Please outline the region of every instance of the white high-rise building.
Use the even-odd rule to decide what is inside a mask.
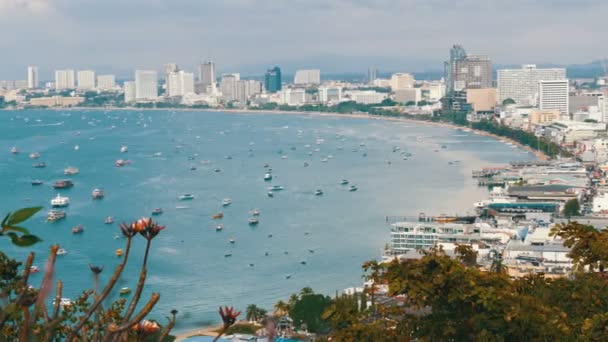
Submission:
[[[311,85],[320,84],[320,70],[318,69],[312,69],[308,70],[297,70],[294,79],[294,84],[299,85]]]
[[[168,92],[168,96],[172,97],[179,96],[183,96],[187,94],[194,93],[194,74],[181,71],[173,72],[168,74],[167,84]]]
[[[249,98],[254,95],[262,93],[262,83],[258,81],[254,80],[239,80],[236,85],[236,94],[235,96],[236,100],[242,103],[246,103]]]
[[[97,88],[101,90],[111,90],[115,89],[116,85],[115,75],[109,74],[105,75],[98,75],[97,78]]]
[[[158,76],[156,71],[150,70],[136,70],[135,75],[135,100],[156,100],[158,96]]]
[[[538,92],[539,96],[538,105],[539,109],[543,110],[550,109],[556,109],[560,111],[561,115],[568,115],[569,111],[569,84],[567,78],[562,80],[542,80],[538,82]]]
[[[75,89],[75,74],[74,70],[68,69],[64,70],[55,70],[55,90]]]
[[[214,86],[216,81],[215,70],[215,66],[214,62],[210,61],[206,61],[201,63],[199,67],[199,82],[206,88],[213,85]]]
[[[414,78],[411,74],[407,73],[396,73],[391,76],[390,83],[391,88],[393,91],[413,88],[414,86],[415,79]]]
[[[77,72],[77,88],[80,90],[91,90],[95,88],[96,75],[95,71],[91,70],[81,70]]]
[[[222,96],[225,100],[230,101],[236,100],[237,90],[237,84],[240,79],[240,73],[231,73],[229,74],[223,74],[220,84],[220,91],[222,92]]]
[[[136,101],[136,85],[134,81],[127,81],[125,82],[124,83],[124,95],[125,101],[126,103],[130,103]]]
[[[27,88],[29,89],[33,89],[38,88],[39,84],[38,66],[28,66],[27,71]]]
[[[540,69],[533,65],[523,65],[521,69],[508,69],[498,70],[497,75],[497,84],[500,103],[507,99],[511,99],[520,105],[536,105],[535,101],[538,96],[538,82],[542,80],[546,81],[561,80],[566,79],[566,69],[562,68],[544,68]]]
[[[320,102],[324,104],[331,103],[339,103],[342,99],[342,87],[332,86],[322,86],[318,88],[319,92],[319,98]]]

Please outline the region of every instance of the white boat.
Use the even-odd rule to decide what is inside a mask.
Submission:
[[[315,192],[316,197],[317,196],[319,196],[323,195],[323,191],[321,189],[317,189]]]
[[[267,181],[273,180],[272,179],[273,177],[271,173],[266,173],[264,176],[264,180]]]
[[[35,159],[40,157],[40,154],[36,152],[32,153],[29,156],[30,158]]]
[[[79,173],[79,169],[74,167],[68,167],[64,169],[64,174],[67,175],[74,175]]]
[[[102,199],[105,195],[104,191],[100,189],[97,188],[93,190],[91,195],[93,199]]]
[[[50,201],[52,206],[55,207],[65,207],[69,205],[70,201],[69,197],[65,197],[58,194],[57,196]]]
[[[215,228],[216,231],[221,231],[225,228],[224,227],[221,223],[219,226],[218,224]]]
[[[349,183],[349,181],[345,179],[341,180],[340,184],[343,185],[348,185]]]
[[[191,200],[195,198],[194,195],[190,194],[186,194],[179,196],[179,200],[183,200],[181,201],[187,200]]]
[[[233,238],[230,238],[229,241],[229,243],[233,244],[237,241]]]
[[[274,193],[272,191],[268,191],[267,194],[268,197],[274,197]]]
[[[355,185],[351,185],[349,188],[349,191],[352,192],[357,191],[358,189]]]
[[[67,254],[67,251],[65,249],[61,248],[57,251],[56,255],[63,255]]]
[[[59,304],[60,307],[67,307],[73,305],[73,301],[71,299],[67,298],[61,298]],[[52,304],[54,305],[56,304],[56,300],[54,298]]]
[[[16,147],[12,147],[10,151],[12,154],[18,154],[19,152],[19,151]]]
[[[65,211],[57,210],[50,210],[47,214],[47,221],[52,222],[54,222],[65,218],[67,216],[66,215]]]
[[[284,187],[279,185],[275,185],[270,187],[267,189],[270,191],[279,191],[284,190]]]
[[[75,145],[74,148],[74,150],[78,151],[80,149],[79,145]]]
[[[251,214],[254,216],[259,216],[261,213],[259,209],[255,209],[251,211]]]
[[[39,267],[34,265],[35,266],[31,266],[30,269],[30,273],[38,273],[39,271]]]
[[[257,225],[259,223],[259,219],[256,217],[252,217],[251,219],[250,217],[248,221],[249,225]]]
[[[232,202],[230,198],[225,198],[224,200],[223,198],[222,205],[223,206],[225,207],[231,205],[232,203]]]
[[[114,222],[114,220],[112,216],[108,216],[105,220],[104,223],[107,224],[113,224]]]
[[[126,153],[128,151],[128,147],[124,145],[122,147],[121,145],[120,152],[122,153]]]

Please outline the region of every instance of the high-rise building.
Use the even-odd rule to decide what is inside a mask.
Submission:
[[[236,100],[237,90],[237,84],[240,79],[240,74],[236,73],[229,73],[225,74],[222,74],[220,85],[220,90],[222,93],[223,100],[230,101]]]
[[[492,81],[493,77],[491,60],[488,56],[480,55],[468,55],[462,46],[458,45],[454,45],[450,51],[450,60],[445,63],[445,67],[446,89],[448,96],[455,91],[460,91],[468,89],[475,89],[488,88],[492,87]]]
[[[107,75],[98,75],[97,78],[97,88],[101,90],[111,90],[115,89],[116,85],[115,75],[109,74],[105,74]]]
[[[409,89],[414,87],[414,82],[415,82],[414,78],[411,74],[407,73],[396,73],[391,76],[390,82],[391,88],[393,91],[405,89]]]
[[[75,89],[75,75],[74,70],[68,69],[64,70],[55,70],[55,90]]]
[[[38,88],[39,84],[38,66],[28,66],[27,71],[27,88],[29,89],[33,89]]]
[[[123,86],[124,90],[124,95],[125,101],[126,103],[130,103],[136,101],[136,83],[133,81],[126,81]]]
[[[265,75],[264,86],[267,92],[274,93],[282,89],[282,83],[281,70],[278,66],[275,67],[267,70]]]
[[[262,86],[261,82],[254,80],[239,80],[236,84],[236,92],[235,99],[240,102],[245,103],[251,96],[262,93]]]
[[[538,83],[538,92],[539,96],[538,105],[539,109],[543,110],[552,109],[558,109],[562,115],[569,115],[569,86],[567,78],[562,80],[548,80],[550,81],[540,80]]]
[[[311,69],[307,70],[297,70],[294,79],[294,84],[299,85],[313,85],[320,84],[320,69]]]
[[[216,75],[215,66],[214,62],[210,61],[205,61],[200,64],[199,69],[199,81],[203,89],[210,89],[210,87],[215,87],[216,79]]]
[[[80,90],[90,90],[95,88],[96,75],[95,71],[89,70],[82,70],[77,72],[77,88]]]
[[[156,71],[150,70],[136,70],[135,75],[135,100],[156,100],[158,96],[158,76]]]
[[[516,104],[523,105],[535,105],[536,100],[539,88],[538,82],[542,80],[547,81],[558,80],[562,80],[566,78],[566,70],[563,68],[539,68],[533,65],[523,65],[521,69],[506,69],[498,70],[497,75],[497,83],[500,103],[508,98],[514,100]]]
[[[378,78],[378,69],[374,68],[369,68],[368,71],[367,77],[367,81],[368,85],[373,85],[375,80]]]
[[[177,96],[183,96],[187,94],[194,93],[194,74],[185,72],[182,70],[178,71],[169,73],[167,83],[168,96],[172,97]]]

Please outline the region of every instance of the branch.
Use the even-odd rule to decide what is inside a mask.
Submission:
[[[172,317],[169,320],[169,322],[162,333],[159,338],[159,342],[162,342],[167,337],[169,333],[173,328],[176,322],[176,318],[177,310],[172,310],[171,315],[172,313]]]
[[[117,326],[113,325],[108,327],[109,332],[106,337],[104,341],[110,341],[114,337],[113,335],[122,333],[144,319],[151,311],[154,307],[160,298],[160,294],[156,293],[152,293],[150,300],[146,304],[137,315],[135,315],[133,319],[122,324],[123,325]]]
[[[138,303],[141,296],[147,275],[147,261],[150,247],[151,243],[151,239],[147,239],[146,247],[139,278],[137,287],[135,292],[131,300],[130,304],[126,313],[124,317],[125,320],[129,320],[135,309]]]

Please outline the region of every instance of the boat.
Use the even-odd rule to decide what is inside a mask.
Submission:
[[[214,219],[222,219],[224,216],[225,215],[221,212],[219,212],[215,214],[211,217]]]
[[[456,216],[450,216],[443,214],[442,215],[434,217],[433,216],[433,221],[445,223],[450,222],[454,222],[458,220],[458,217]]]
[[[287,279],[291,279],[291,275],[287,275],[286,278]]]
[[[43,181],[39,180],[32,180],[31,183],[31,185],[35,186],[42,185],[43,183]]]
[[[74,150],[78,151],[80,149],[79,145],[75,145],[74,148]]]
[[[340,184],[343,185],[348,185],[349,183],[349,181],[345,179],[341,180]]]
[[[231,205],[232,203],[232,202],[230,198],[225,198],[224,200],[223,198],[222,205],[223,206],[225,207]]]
[[[64,169],[64,174],[67,175],[74,175],[79,173],[79,169],[74,167],[68,167]]]
[[[69,197],[64,197],[59,194],[54,198],[50,201],[50,202],[53,207],[65,207],[69,205],[70,201]]]
[[[349,191],[352,192],[357,191],[358,189],[355,185],[351,185],[349,188]]]
[[[112,216],[109,216],[105,219],[104,224],[113,224],[114,222],[114,220]]]
[[[155,216],[161,215],[163,213],[163,209],[161,208],[157,208],[152,211],[152,215]]]
[[[308,167],[309,165],[309,163],[308,162],[304,162],[303,166],[304,164],[304,167]]]
[[[40,154],[36,152],[32,153],[28,156],[30,157],[28,158],[35,159],[40,157]]]
[[[259,219],[256,217],[251,217],[253,218],[249,218],[248,221],[249,225],[257,225],[259,223]]]
[[[57,210],[50,210],[47,214],[47,221],[50,222],[54,222],[65,218],[67,216],[66,215],[65,211]]]
[[[123,255],[123,250],[119,248],[119,249],[116,250],[115,253],[116,256],[119,257]]]
[[[105,195],[103,190],[97,188],[92,191],[91,195],[93,199],[102,199]]]
[[[122,287],[119,292],[120,295],[127,295],[131,293],[133,291],[128,287]]]
[[[323,195],[323,191],[321,189],[317,189],[315,192],[316,197],[317,196],[319,196]]]
[[[12,147],[10,151],[10,153],[14,154],[18,154],[19,152],[19,151],[16,147]]]
[[[82,225],[78,225],[72,228],[72,233],[75,234],[79,234],[84,232],[84,226]]]
[[[272,198],[273,196],[274,198],[274,193],[272,191],[268,191],[267,194],[267,196]]]
[[[264,176],[264,181],[268,181],[272,180],[273,177],[271,173],[266,173]]]
[[[185,201],[186,200],[193,200],[195,198],[194,195],[190,194],[185,194],[180,196],[179,195],[179,200]]]
[[[221,172],[221,169],[217,168],[216,169],[215,167],[214,172],[217,173]]]
[[[115,166],[118,167],[122,167],[131,163],[129,160],[128,160],[119,159],[115,161]]]
[[[31,266],[29,272],[30,270],[30,274],[33,273],[38,273],[40,271],[38,267],[36,266]]]
[[[128,147],[124,145],[122,147],[121,145],[120,152],[122,153],[126,153],[128,151]]]
[[[220,224],[216,226],[215,229],[217,231],[222,231],[224,228],[225,227],[221,224]]]
[[[196,171],[197,169],[197,167],[193,166],[192,167],[191,166],[189,170],[192,171]]]
[[[230,253],[225,253],[224,256],[226,258],[230,257],[233,255]]]
[[[58,180],[60,181],[56,181],[53,186],[56,189],[65,189],[73,187],[74,183],[70,180]]]
[[[251,211],[251,214],[254,216],[259,216],[260,214],[261,213],[259,209],[255,209]]]
[[[308,263],[304,260],[303,260],[299,262],[301,263],[299,264],[305,265]]]
[[[73,301],[71,299],[67,298],[60,298],[59,305],[61,307],[68,307],[73,305]],[[53,299],[52,304],[53,306],[56,305],[56,299]]]
[[[267,189],[270,191],[279,191],[284,190],[284,187],[279,185],[275,185],[270,187]]]
[[[320,161],[324,163],[328,162],[328,159],[327,158],[324,158]]]
[[[36,163],[31,166],[34,168],[44,168],[48,165],[44,162],[39,162],[41,163]]]
[[[229,243],[233,244],[237,241],[233,238],[230,238],[229,241]]]
[[[56,255],[63,255],[67,254],[67,251],[65,249],[61,248],[57,250]]]

